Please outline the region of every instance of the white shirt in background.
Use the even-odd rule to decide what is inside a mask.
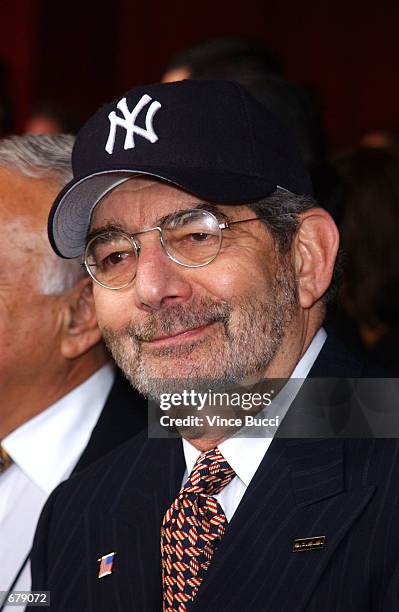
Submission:
[[[36,525],[42,509],[49,495],[56,486],[70,476],[88,442],[104,406],[114,380],[114,372],[112,364],[106,364],[87,380],[55,403],[16,429],[2,440],[2,445],[15,463],[0,476],[0,592],[8,590],[31,548]],[[30,590],[31,584],[30,564],[27,563],[16,585],[13,590]],[[4,608],[13,612],[24,608],[13,606]]]

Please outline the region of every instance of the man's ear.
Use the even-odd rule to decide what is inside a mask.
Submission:
[[[334,221],[327,211],[321,208],[314,208],[300,214],[300,225],[295,237],[294,249],[295,267],[300,304],[305,309],[309,308],[322,297],[330,285],[339,244],[339,233]]]
[[[98,327],[92,292],[92,281],[88,278],[83,278],[65,296],[63,328],[61,343],[61,351],[63,356],[67,359],[74,359],[85,353],[97,344],[101,339],[101,333]]]

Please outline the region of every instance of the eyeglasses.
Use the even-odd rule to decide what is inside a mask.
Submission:
[[[221,248],[223,235],[222,231],[236,224],[260,219],[256,217],[229,222],[220,223],[213,213],[199,209],[190,209],[169,216],[161,225],[145,229],[131,235],[119,230],[111,230],[103,232],[93,237],[86,246],[84,258],[84,264],[88,272],[95,282],[103,287],[114,290],[125,288],[132,283],[136,275],[138,258],[140,254],[141,246],[137,239],[140,235],[153,231],[158,231],[161,245],[169,258],[177,264],[190,268],[198,268],[209,264],[216,258]]]

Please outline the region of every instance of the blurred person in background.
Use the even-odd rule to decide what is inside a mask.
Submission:
[[[76,134],[80,126],[80,121],[77,117],[71,110],[50,102],[43,102],[34,107],[24,126],[23,132],[33,134],[54,134],[61,133]]]
[[[13,130],[14,124],[14,119],[10,94],[9,91],[9,81],[10,71],[7,61],[0,57],[0,137],[9,133]]]
[[[92,299],[91,282],[76,260],[62,261],[52,251],[46,235],[46,221],[51,204],[59,190],[72,177],[70,160],[73,141],[73,136],[58,135],[54,136],[20,136],[0,140],[0,253],[1,259],[0,286],[0,591],[11,589],[26,590],[30,588],[29,553],[38,516],[50,492],[73,471],[84,467],[133,435],[146,423],[145,411],[141,409],[140,398],[111,364],[98,328]]]
[[[399,225],[399,152],[392,148],[362,148],[346,155],[336,161],[336,167],[343,181],[343,205],[339,221],[342,245],[345,255],[344,281],[341,302],[342,312],[337,314],[337,325],[345,335],[358,336],[358,340],[393,376],[399,376],[399,353],[397,347],[399,340],[399,248],[397,232]]]
[[[274,51],[264,43],[258,40],[242,37],[217,37],[203,41],[180,50],[169,60],[162,78],[162,82],[171,82],[191,78],[212,78],[205,76],[192,77],[193,72],[206,71],[208,66],[213,66],[216,73],[225,70],[227,65],[238,77],[245,78],[248,70],[261,71],[265,74],[272,74],[281,75],[283,71],[282,64]]]
[[[360,146],[367,148],[386,148],[397,147],[399,144],[399,135],[397,130],[391,129],[374,129],[366,132],[362,137],[360,141]]]

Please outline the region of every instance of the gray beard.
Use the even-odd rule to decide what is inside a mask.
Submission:
[[[144,322],[132,324],[116,331],[108,327],[102,328],[104,339],[116,362],[136,389],[148,398],[158,401],[162,393],[179,393],[185,389],[208,390],[222,390],[248,379],[260,378],[276,354],[283,340],[287,328],[298,308],[298,295],[294,272],[287,258],[277,266],[276,273],[268,296],[244,295],[229,301],[215,301],[210,298],[205,298],[185,304],[180,304],[161,311],[149,313]],[[156,347],[147,352],[142,343],[162,335],[172,335],[179,330],[195,328],[212,323],[218,323],[213,334],[176,346]]]

